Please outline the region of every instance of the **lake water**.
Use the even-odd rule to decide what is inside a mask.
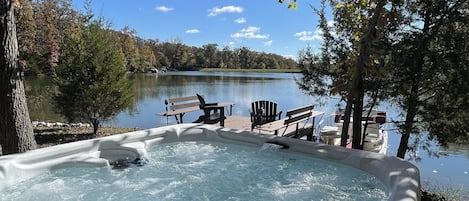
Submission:
[[[279,107],[284,111],[308,104],[318,104],[316,98],[306,95],[299,90],[295,82],[295,78],[300,78],[302,74],[276,73],[247,73],[225,72],[170,72],[163,74],[141,74],[129,75],[134,82],[135,98],[132,105],[124,111],[117,115],[115,119],[104,124],[111,126],[128,127],[135,127],[143,129],[164,126],[168,123],[173,125],[176,119],[158,116],[157,113],[165,110],[164,99],[172,97],[179,97],[195,95],[197,93],[204,95],[207,102],[229,101],[234,102],[233,115],[249,116],[250,103],[256,100],[271,100],[277,102]],[[434,148],[448,154],[437,158],[429,157],[425,151],[420,151],[419,156],[423,159],[419,162],[411,161],[420,168],[423,187],[445,191],[448,185],[453,189],[462,189],[469,193],[469,145],[463,146],[451,146],[447,148],[441,148],[435,145]],[[26,87],[31,119],[43,121],[63,121],[63,118],[53,112],[53,106],[49,98],[51,94],[51,84],[44,78],[27,78]],[[315,110],[324,111],[326,120],[328,115],[333,113],[339,100],[334,98],[323,100],[326,104],[316,106]],[[396,155],[400,137],[396,131],[389,130],[389,142],[388,155]],[[378,109],[387,111],[389,119],[395,120],[399,118],[395,110],[387,104],[383,104]],[[201,115],[201,112],[192,112],[184,116],[185,122],[191,122]]]

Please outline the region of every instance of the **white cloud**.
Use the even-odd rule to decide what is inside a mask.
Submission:
[[[155,9],[162,12],[168,12],[174,10],[174,8],[170,8],[165,6],[157,6]]]
[[[269,46],[269,48],[272,44],[273,42],[274,41],[270,40],[265,42],[264,43],[265,46]]]
[[[185,32],[188,34],[194,34],[199,33],[201,32],[197,29],[190,29]]]
[[[239,18],[233,21],[236,23],[241,24],[246,23],[246,19],[244,17],[240,17],[242,18]]]
[[[293,35],[296,37],[300,40],[304,41],[321,40],[322,40],[322,34],[323,32],[321,30],[317,29],[317,30],[313,32],[314,31],[304,31],[296,33]]]
[[[295,60],[297,60],[297,57],[293,55],[283,55],[283,57],[288,58]]]
[[[319,40],[323,40],[323,33],[324,33],[321,29],[317,29],[314,31],[304,31],[296,33],[293,35],[296,37],[300,40],[305,41]],[[334,30],[334,25],[335,21],[331,20],[329,21],[327,21],[327,26],[329,29],[330,34],[334,36],[336,34]]]
[[[209,13],[208,16],[216,16],[223,13],[241,13],[243,12],[243,8],[239,6],[225,6],[221,8],[217,7],[215,7],[211,9],[209,9]]]
[[[232,38],[240,38],[257,39],[266,39],[270,37],[269,35],[265,34],[259,34],[260,30],[260,28],[258,27],[250,26],[244,29],[243,29],[239,32],[232,34],[231,35]]]

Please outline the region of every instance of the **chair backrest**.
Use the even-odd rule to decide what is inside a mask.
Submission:
[[[199,106],[202,110],[205,106],[206,104],[204,97],[202,95],[196,94],[197,97],[200,103]]]
[[[277,103],[266,100],[260,100],[251,103],[251,111],[254,116],[261,116],[263,121],[265,121],[262,123],[266,123],[270,122],[275,121],[278,115]]]

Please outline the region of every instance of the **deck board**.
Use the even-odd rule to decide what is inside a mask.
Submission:
[[[233,115],[235,116],[227,116],[227,117],[224,122],[225,126],[223,127],[228,128],[242,130],[251,131],[251,126],[250,117],[242,116],[237,116]],[[280,136],[282,133],[288,134],[289,133],[295,132],[297,126],[293,125],[286,128],[287,130],[284,132],[285,129],[280,129],[278,133],[279,133]],[[252,132],[261,134],[265,134],[274,135],[274,132],[265,131],[265,130],[254,129]],[[303,128],[304,124],[300,124],[300,128]],[[219,122],[212,125],[215,125],[219,126]],[[311,125],[308,126],[311,127]]]

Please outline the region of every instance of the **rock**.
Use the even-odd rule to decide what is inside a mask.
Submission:
[[[74,123],[56,122],[52,122],[54,123],[48,122],[32,121],[32,124],[33,128],[41,127],[52,128],[68,128],[72,127],[81,128],[90,128],[91,126],[91,124],[87,123]]]

